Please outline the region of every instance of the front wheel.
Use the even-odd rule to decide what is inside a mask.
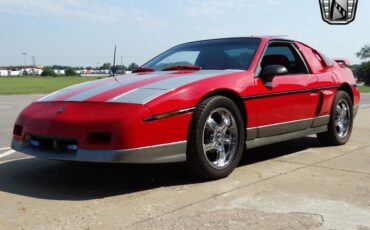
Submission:
[[[205,100],[198,105],[195,110],[191,122],[188,138],[188,147],[187,152],[188,162],[190,170],[204,178],[209,179],[218,179],[228,176],[235,168],[238,164],[243,152],[245,137],[245,125],[240,111],[235,103],[227,97],[220,96],[216,96]]]
[[[320,142],[325,145],[334,146],[343,145],[347,143],[350,137],[352,132],[353,122],[353,109],[351,97],[349,96],[347,92],[342,91],[338,91],[336,95],[332,106],[331,113],[330,121],[328,127],[328,131],[324,133],[316,134]]]

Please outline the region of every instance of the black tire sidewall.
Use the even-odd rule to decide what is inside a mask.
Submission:
[[[226,97],[220,96],[215,96],[207,99],[198,105],[194,112],[189,132],[188,141],[188,158],[191,164],[191,167],[195,167],[200,174],[204,177],[208,179],[217,179],[225,177],[231,173],[235,168],[238,164],[242,155],[244,149],[245,135],[245,127],[243,118],[239,109],[235,103],[230,99]],[[235,120],[238,131],[239,136],[238,141],[238,145],[237,150],[232,161],[228,167],[221,169],[217,169],[213,167],[209,164],[203,151],[203,129],[207,119],[211,112],[218,108],[222,108],[226,109],[231,112]]]
[[[333,105],[332,104],[331,114],[329,126],[328,128],[329,128],[330,135],[336,145],[342,145],[348,142],[349,138],[350,139],[353,127],[353,119],[354,121],[353,114],[353,105],[352,100],[350,96],[347,92],[343,91],[338,91],[335,97]],[[350,116],[350,124],[348,132],[346,136],[342,138],[337,134],[335,122],[336,110],[336,108],[340,100],[342,100],[342,99],[346,100],[349,106]]]

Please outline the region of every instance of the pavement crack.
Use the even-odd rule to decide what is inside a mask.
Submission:
[[[324,166],[314,165],[311,167],[322,168],[331,170],[340,171],[347,172],[357,174],[368,176],[370,176],[370,173],[367,173],[355,171],[343,169],[330,167]]]
[[[316,162],[312,164],[306,164],[306,163],[290,161],[286,160],[278,159],[274,159],[274,161],[283,162],[293,164],[303,165],[307,166],[316,167],[325,167],[317,165],[328,161],[339,158],[348,154],[368,148],[370,148],[370,145],[368,145],[354,150],[348,151],[350,152],[343,153],[333,157]],[[333,167],[332,169],[334,169]]]
[[[339,168],[335,168],[331,167],[323,166],[312,164],[299,163],[295,162],[280,160],[275,160],[275,161],[287,163],[291,164],[302,165],[309,167],[313,167],[320,168],[328,169],[338,171],[342,171],[352,173],[359,174],[363,175],[370,176],[370,173],[366,173],[357,171],[353,171]]]
[[[366,145],[366,146],[350,151],[336,156],[330,158],[317,162],[316,161],[313,165],[312,163],[312,166],[325,162],[335,159],[339,158],[348,154],[350,154],[354,152],[362,150],[370,147],[370,145]]]
[[[353,150],[349,152],[338,155],[334,157],[317,162],[316,162],[312,164],[307,164],[299,162],[290,161],[278,159],[275,159],[275,161],[293,164],[303,165],[308,167],[312,167],[321,168],[332,170],[339,171],[347,172],[357,174],[368,176],[370,176],[370,173],[366,173],[357,171],[348,170],[346,169],[336,168],[325,166],[318,165],[318,164],[329,161],[335,159],[339,158],[348,154],[365,149],[370,147],[370,146],[366,146],[359,148],[360,149]]]

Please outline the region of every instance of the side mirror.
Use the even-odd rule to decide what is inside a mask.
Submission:
[[[261,75],[260,77],[266,82],[271,82],[273,77],[275,76],[282,75],[286,75],[289,73],[286,67],[285,67],[281,65],[268,65],[264,67],[261,73]]]

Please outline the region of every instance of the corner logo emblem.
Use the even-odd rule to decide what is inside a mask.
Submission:
[[[355,19],[357,9],[358,1],[359,0],[319,0],[321,9],[322,19],[326,22],[330,24],[337,25],[343,25],[348,24],[354,21]]]

